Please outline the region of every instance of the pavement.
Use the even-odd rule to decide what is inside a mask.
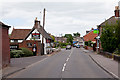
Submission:
[[[7,67],[2,70],[2,76],[5,77],[6,77],[12,74],[22,70],[26,68],[28,66],[34,63],[36,63],[36,62],[41,60],[47,57],[47,55],[43,55],[45,56],[34,56],[30,57],[16,58],[11,58],[11,64]]]
[[[101,68],[90,58],[88,54],[93,54],[94,56],[94,53],[90,53],[89,50],[87,54],[86,52],[85,54],[84,49],[80,48],[73,48],[70,50],[66,50],[64,49],[59,52],[56,54],[45,58],[37,62],[32,64],[24,69],[20,71],[15,73],[16,74],[12,74],[6,77],[9,78],[62,78],[60,79],[69,78],[113,78],[113,77]]]
[[[118,62],[114,60],[101,55],[96,53],[96,52],[83,49],[83,51],[88,54],[89,54],[89,55],[96,63],[97,64],[107,72],[113,76],[113,77],[118,78],[120,77],[120,75],[118,73],[119,69],[118,71],[119,67],[118,69],[119,65],[118,67],[119,63]]]

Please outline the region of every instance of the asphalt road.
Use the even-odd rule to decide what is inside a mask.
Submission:
[[[36,63],[36,64],[30,66],[24,70],[23,70],[12,75],[7,78],[112,78],[112,77],[97,65],[94,63],[88,55],[88,54],[83,52],[83,50],[79,48],[73,48],[70,50],[63,50],[60,52],[52,56],[50,56],[41,61]]]

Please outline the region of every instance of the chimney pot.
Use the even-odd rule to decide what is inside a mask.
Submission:
[[[119,7],[120,6],[115,6],[115,17],[120,17],[119,14],[119,10],[120,12]]]
[[[39,25],[40,27],[40,21],[37,20],[37,18],[36,16],[35,23],[34,27],[37,28],[38,28]]]

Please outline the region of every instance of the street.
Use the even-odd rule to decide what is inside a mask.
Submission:
[[[62,50],[58,53],[52,56],[50,56],[42,60],[36,64],[29,66],[27,68],[12,75],[8,76],[8,78],[62,78],[60,79],[65,78],[112,78],[109,74],[102,69],[95,63],[92,60],[87,53],[84,53],[82,48],[73,48],[70,50],[66,50],[64,49]]]

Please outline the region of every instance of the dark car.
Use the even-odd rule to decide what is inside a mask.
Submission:
[[[68,49],[71,49],[71,45],[67,45],[66,47],[66,51]]]
[[[76,48],[80,48],[80,45],[76,45]]]

